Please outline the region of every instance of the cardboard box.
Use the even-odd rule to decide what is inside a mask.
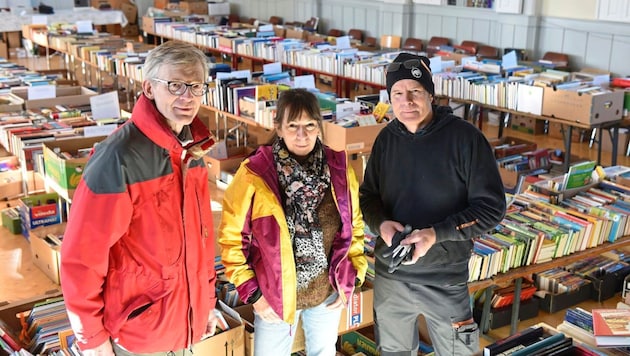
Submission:
[[[362,334],[357,331],[353,331],[348,333],[341,335],[339,340],[339,344],[341,344],[343,349],[347,348],[352,350],[357,353],[362,353],[367,356],[379,356],[380,354],[376,347],[376,342]]]
[[[22,235],[28,239],[30,234],[30,230],[43,226],[57,224],[61,222],[61,216],[58,202],[59,198],[58,193],[47,193],[45,194],[40,194],[24,197],[18,200],[18,207],[20,211],[20,216],[22,224]]]
[[[628,141],[630,137],[629,133],[627,129],[620,129],[618,133],[617,150],[617,154],[625,154],[626,148],[628,145]],[[609,131],[603,128],[602,135],[602,139],[600,143],[601,149],[604,152],[612,152],[613,145],[612,143],[611,136]],[[599,136],[597,134],[596,138]]]
[[[1,40],[0,41],[0,57],[7,59],[9,58],[9,52],[8,45],[5,41]]]
[[[74,192],[80,181],[84,167],[88,160],[88,156],[66,159],[59,154],[67,153],[75,157],[79,149],[91,149],[95,144],[104,140],[107,136],[98,136],[96,137],[85,137],[61,140],[49,141],[43,142],[43,150],[45,174],[53,183],[60,194],[72,198]]]
[[[20,112],[24,110],[24,99],[14,94],[10,93],[0,93],[0,112]]]
[[[198,355],[220,355],[224,354],[232,356],[245,356],[245,346],[244,325],[223,312],[223,314],[229,326],[230,324],[230,329],[214,335],[193,345],[193,354]]]
[[[30,235],[31,251],[33,263],[39,268],[56,284],[60,284],[60,261],[61,257],[60,252],[61,248],[62,247],[46,236],[49,234],[62,235],[65,231],[66,223],[59,224],[41,227],[31,230]]]
[[[245,356],[254,356],[254,343],[255,331],[253,326],[254,320],[253,306],[250,303],[245,305],[237,306],[234,309],[244,321],[245,327],[244,331],[245,349]],[[294,353],[305,349],[305,338],[301,320],[300,320],[297,326],[291,352]]]
[[[533,135],[537,135],[544,134],[545,121],[523,116],[519,116],[515,115],[511,120],[511,129]]]
[[[554,313],[560,310],[565,309],[578,304],[589,299],[591,295],[592,285],[591,283],[587,283],[572,291],[565,293],[556,294],[550,293],[545,294],[544,298],[540,298],[539,303],[540,309],[549,313]]]
[[[40,99],[28,100],[28,87],[19,87],[11,88],[11,93],[16,95],[25,100],[25,108],[28,110],[38,110],[42,108],[49,108],[56,105],[73,106],[84,106],[90,104],[90,97],[97,94],[96,92],[85,87],[71,86],[58,86],[56,89],[56,97],[48,99]]]
[[[3,35],[4,41],[8,43],[9,48],[21,48],[22,46],[22,41],[21,43],[22,36],[20,31],[14,31],[10,32],[3,32]]]
[[[124,2],[120,4],[120,9],[128,20],[129,24],[136,25],[137,25],[138,19],[138,11],[137,7],[134,3],[128,2]]]
[[[549,122],[548,125],[547,135],[550,137],[560,139],[565,139],[561,130],[562,128],[562,123],[553,122]],[[588,134],[582,129],[576,128],[578,127],[573,127],[572,132],[571,142],[578,143],[583,142],[588,138]],[[565,132],[568,132],[568,125],[565,124]]]
[[[347,128],[328,121],[323,121],[323,143],[335,150],[341,151],[345,150],[349,153],[370,152],[374,141],[381,129],[385,127],[387,123],[365,126],[358,126]]]
[[[310,33],[310,32],[295,28],[287,28],[285,32],[285,38],[306,39]]]
[[[285,27],[278,25],[274,25],[273,30],[274,28],[274,35],[277,37],[285,37],[286,31]]]
[[[614,91],[593,95],[586,93],[579,93],[575,91],[559,90],[554,87],[545,87],[543,99],[543,115],[580,123],[592,125],[606,122],[619,120],[622,118],[624,101],[624,93],[621,91]]]
[[[369,157],[369,153],[360,153],[358,154],[353,154],[349,156],[349,164],[353,169],[358,180],[359,184],[363,183],[365,170]]]
[[[6,228],[13,234],[21,234],[21,223],[19,211],[16,207],[9,208],[3,209],[1,213],[2,217],[2,225]]]
[[[499,308],[491,308],[489,316],[488,325],[489,329],[495,329],[504,326],[509,325],[511,321],[512,311],[512,305],[511,305]],[[521,321],[534,318],[538,316],[539,306],[539,299],[535,298],[531,298],[520,303],[518,320]],[[482,314],[482,307],[474,307],[473,312],[474,318],[477,323],[480,323]]]
[[[0,172],[0,199],[6,199],[8,200],[13,199],[23,193],[23,181],[22,172],[19,168],[15,170]]]
[[[372,325],[374,323],[373,310],[374,300],[373,302],[374,292],[371,284],[367,283],[362,286],[360,293],[354,293],[349,307],[344,308],[341,314],[341,317],[338,329],[339,334],[345,333],[351,330],[357,329]]]
[[[191,1],[185,0],[179,2],[179,9],[187,11],[191,14],[208,14],[209,6],[208,8],[209,4],[205,1]]]
[[[158,22],[170,22],[173,20],[172,19],[164,17],[156,17],[146,16],[146,15],[142,17],[142,30],[145,32],[151,33],[155,33],[155,23]]]
[[[210,153],[203,157],[206,164],[208,169],[208,179],[213,182],[221,178],[221,171],[235,171],[240,165],[240,164],[252,150],[252,148],[240,146],[235,148],[228,148],[228,158],[222,159],[218,159],[210,155]]]

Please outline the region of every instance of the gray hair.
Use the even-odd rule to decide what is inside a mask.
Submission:
[[[143,71],[143,79],[145,80],[157,78],[161,65],[174,66],[192,66],[201,64],[203,68],[204,74],[203,78],[204,82],[208,80],[208,72],[207,57],[202,51],[191,44],[184,42],[174,40],[170,40],[149,51],[142,69]]]

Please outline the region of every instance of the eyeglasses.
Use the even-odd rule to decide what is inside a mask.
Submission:
[[[401,65],[405,68],[410,70],[414,68],[418,68],[422,66],[430,73],[432,72],[431,71],[424,62],[419,59],[409,59],[403,62],[391,62],[387,68],[387,72],[395,72],[401,69]]]
[[[297,133],[301,127],[305,132],[310,133],[315,131],[320,127],[315,123],[309,123],[305,125],[300,125],[293,123],[288,123],[285,128],[285,130],[291,133]]]
[[[166,84],[169,92],[174,95],[183,95],[189,87],[192,95],[197,96],[202,96],[207,92],[208,88],[208,83],[186,83],[182,81],[169,81],[157,78],[154,78],[151,80],[165,84]]]

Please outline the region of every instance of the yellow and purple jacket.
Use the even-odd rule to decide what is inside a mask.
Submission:
[[[262,146],[243,162],[225,193],[218,241],[222,248],[222,259],[228,279],[234,283],[242,300],[247,301],[258,288],[275,312],[288,323],[293,323],[296,310],[297,283],[293,249],[287,225],[271,146]],[[357,281],[363,283],[367,268],[367,261],[364,255],[364,223],[359,206],[358,183],[353,170],[348,164],[345,152],[338,152],[324,146],[325,153],[331,176],[331,190],[343,224],[334,239],[329,262],[329,280],[334,289],[348,301]]]

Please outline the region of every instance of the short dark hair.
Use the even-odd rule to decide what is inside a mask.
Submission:
[[[302,113],[306,113],[308,116],[317,121],[321,133],[323,129],[322,119],[323,120],[318,99],[313,93],[305,89],[299,88],[279,92],[280,93],[277,105],[277,111],[274,120],[274,124],[280,129],[283,120],[286,115],[287,122],[298,120]]]

